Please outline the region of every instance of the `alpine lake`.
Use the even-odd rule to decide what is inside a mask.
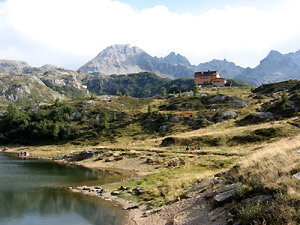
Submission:
[[[98,197],[74,193],[67,189],[70,186],[96,186],[119,181],[127,176],[121,172],[108,170],[94,170],[76,166],[68,166],[53,162],[44,160],[27,159],[21,158],[5,153],[0,153],[0,225],[113,225],[124,224],[127,218],[127,213],[118,205],[114,202],[104,200]]]

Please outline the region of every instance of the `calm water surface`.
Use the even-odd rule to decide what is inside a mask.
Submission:
[[[127,176],[119,172],[107,171],[91,170],[74,166],[64,166],[56,163],[38,160],[22,159],[0,153],[0,225],[97,225],[113,225],[122,224],[126,215],[124,211],[113,203],[102,200],[96,197],[85,196],[67,191],[65,187],[81,185],[99,185],[111,182],[115,182]]]

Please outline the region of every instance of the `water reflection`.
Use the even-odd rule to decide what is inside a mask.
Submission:
[[[126,216],[122,210],[109,202],[104,201],[94,197],[73,193],[60,189],[44,189],[46,190],[24,191],[6,191],[0,193],[0,225],[15,224],[31,224],[35,221],[37,221],[49,224],[58,224],[62,217],[68,218],[68,220],[63,222],[66,224],[91,224],[95,225],[118,224],[122,224],[123,217]]]
[[[111,202],[107,202],[95,197],[78,194],[69,192],[65,187],[69,186],[86,185],[99,185],[111,182],[115,182],[130,176],[119,172],[104,170],[90,170],[75,166],[65,166],[48,161],[30,160],[25,160],[5,155],[0,153],[0,225],[32,225],[36,224],[51,225],[63,224],[82,225],[104,225],[122,224],[123,217],[125,216],[124,212],[119,207],[115,207]]]

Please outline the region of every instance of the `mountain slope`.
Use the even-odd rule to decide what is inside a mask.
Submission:
[[[228,62],[226,59],[222,60],[217,60],[215,59],[209,62],[199,64],[196,68],[197,68],[197,71],[201,71],[214,70],[220,71],[223,77],[230,78],[234,78],[238,76],[243,72],[244,68],[241,67],[236,65],[232,62]]]
[[[164,77],[179,78],[193,78],[195,71],[212,70],[219,70],[223,71],[225,77],[232,78],[242,72],[243,68],[225,60],[214,60],[197,66],[191,65],[188,59],[182,55],[171,52],[168,56],[160,58],[156,57],[153,57],[144,51],[136,47],[132,47],[129,45],[114,45],[105,49],[96,56],[96,57],[78,69],[82,71],[90,73],[97,73],[106,75],[115,74],[127,74],[147,71],[152,72]]]
[[[13,101],[21,104],[28,102],[38,103],[39,102],[48,102],[58,97],[61,98],[74,98],[83,97],[88,94],[87,89],[82,85],[80,80],[87,76],[86,75],[75,71],[69,70],[52,65],[45,65],[41,67],[31,67],[26,62],[11,60],[0,60],[0,94],[3,101]]]
[[[252,69],[248,68],[243,71],[240,76],[236,76],[235,78],[245,81],[255,86],[258,86],[265,83],[269,83],[287,80],[294,79],[300,79],[300,51],[293,53],[285,54],[281,54],[280,52],[272,50],[265,59],[262,60],[258,66]]]

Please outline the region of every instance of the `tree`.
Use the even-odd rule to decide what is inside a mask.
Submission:
[[[168,92],[169,93],[176,94],[174,93],[179,93],[179,90],[176,84],[175,84],[171,86]]]
[[[122,94],[118,89],[116,92],[117,97],[118,96],[122,96]]]
[[[182,92],[180,90],[179,95],[180,99],[182,96]]]
[[[130,96],[129,92],[126,88],[125,95],[126,96]]]
[[[163,117],[164,122],[167,122],[168,120],[168,115],[166,114],[164,114]]]
[[[281,98],[283,104],[284,104],[288,102],[288,97],[285,90],[283,90]]]
[[[60,105],[60,99],[58,98],[56,98],[54,103],[56,107],[59,107]]]
[[[162,96],[166,96],[167,95],[167,91],[165,87],[163,87],[161,88]]]
[[[200,91],[197,85],[195,85],[193,89],[193,95],[196,96],[197,96],[197,95]]]
[[[104,129],[109,129],[109,121],[108,123],[109,119],[109,115],[105,112],[103,118],[103,125]]]
[[[116,121],[117,120],[117,116],[115,110],[113,113],[113,121]]]
[[[148,107],[148,114],[152,114],[153,110],[153,108],[152,104],[149,104]]]

